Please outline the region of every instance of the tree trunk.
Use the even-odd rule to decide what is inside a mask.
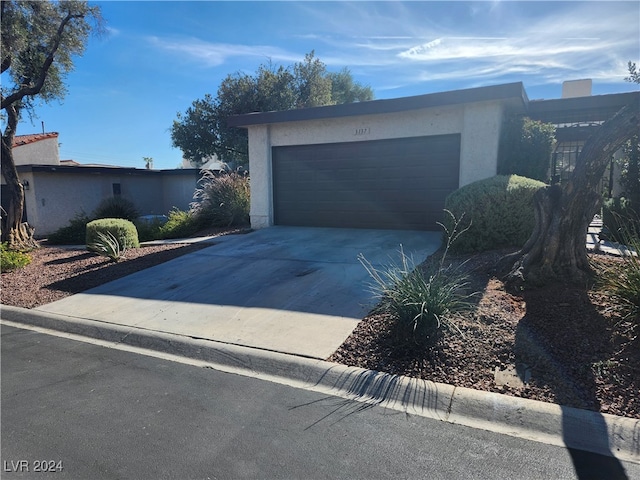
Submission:
[[[9,193],[9,204],[7,210],[3,212],[1,242],[7,242],[11,248],[27,249],[37,248],[39,244],[33,239],[34,229],[22,222],[22,218],[24,207],[24,191],[19,179],[13,156],[12,146],[18,119],[18,109],[11,106],[6,109],[8,120],[6,129],[1,138],[1,171],[6,183],[4,187]]]
[[[588,227],[601,204],[601,196],[596,189],[613,154],[640,129],[639,102],[634,102],[620,110],[616,115],[602,125],[587,141],[577,160],[575,169],[569,181],[563,185],[552,185],[539,190],[534,197],[536,224],[532,235],[520,251],[503,258],[498,267],[502,273],[508,272],[504,278],[507,287],[519,290],[531,285],[535,286],[556,281],[583,285],[593,274],[587,257],[586,238]]]

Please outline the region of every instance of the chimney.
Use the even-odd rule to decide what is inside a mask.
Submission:
[[[592,92],[592,79],[583,79],[577,80],[567,81],[563,82],[562,89],[562,98],[570,98],[591,96]]]

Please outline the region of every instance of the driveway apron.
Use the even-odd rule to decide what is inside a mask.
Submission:
[[[211,340],[322,359],[326,358],[340,345],[375,304],[370,291],[370,278],[358,259],[360,253],[376,266],[399,260],[400,245],[418,263],[438,249],[441,243],[441,233],[435,232],[284,227],[272,227],[241,235],[219,237],[212,246],[84,292],[41,307],[36,310],[74,317]]]

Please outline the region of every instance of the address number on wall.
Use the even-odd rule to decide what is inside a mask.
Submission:
[[[362,127],[360,128],[356,128],[354,131],[354,135],[357,136],[361,136],[370,134],[370,128],[368,127]]]

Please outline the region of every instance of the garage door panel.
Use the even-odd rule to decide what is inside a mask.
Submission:
[[[460,146],[460,135],[434,136],[364,142],[278,147],[273,147],[274,219],[276,224],[292,225],[368,228],[435,229],[441,219],[445,196],[458,187]]]

